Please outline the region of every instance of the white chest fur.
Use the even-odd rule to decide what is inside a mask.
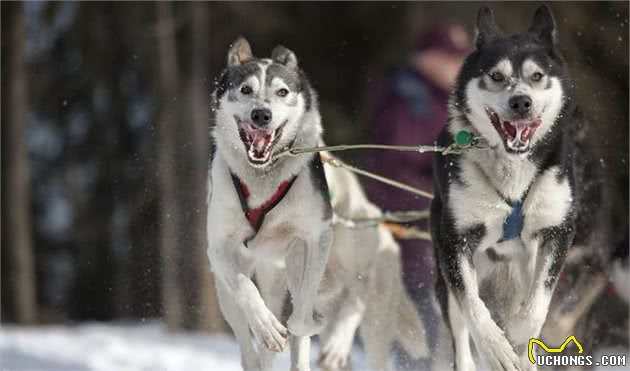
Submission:
[[[505,315],[517,313],[532,281],[541,240],[538,233],[541,229],[560,225],[569,214],[572,202],[571,188],[566,177],[558,177],[559,167],[552,167],[538,174],[534,164],[525,159],[516,161],[496,159],[487,154],[480,156],[470,156],[462,158],[461,167],[461,177],[463,184],[454,181],[450,186],[448,206],[455,220],[455,227],[460,232],[483,223],[486,232],[479,245],[474,248],[473,259],[478,283],[486,288],[485,292],[492,294],[486,299],[493,299],[497,303],[512,303],[503,309]],[[503,241],[503,223],[512,211],[505,199],[522,200],[523,227],[519,238]],[[488,253],[490,248],[494,249],[496,254],[503,258],[498,262],[493,261]],[[492,302],[488,302],[489,307],[493,307]]]
[[[257,261],[259,260],[282,267],[290,244],[297,237],[313,240],[330,224],[326,219],[324,201],[314,186],[308,168],[302,164],[302,169],[294,172],[288,171],[272,180],[272,176],[255,178],[244,172],[246,176],[240,179],[247,185],[249,195],[247,202],[250,209],[258,207],[273,196],[282,180],[296,176],[295,181],[280,202],[266,212],[259,230],[255,231],[247,219],[240,203],[239,197],[231,176],[230,166],[218,152],[212,167],[208,219],[208,231],[209,241],[227,239],[239,242],[238,247],[240,253],[243,257]]]
[[[570,211],[572,196],[567,177],[558,177],[559,167],[552,167],[537,175],[537,167],[528,160],[515,157],[495,156],[490,150],[465,155],[461,161],[461,177],[463,184],[455,183],[451,184],[448,204],[454,218],[457,230],[462,231],[481,223],[486,227],[486,234],[478,248],[482,251],[489,247],[519,248],[522,244],[509,241],[498,244],[503,234],[503,224],[512,209],[505,199],[523,200],[523,226],[520,241],[526,245],[534,242],[535,233],[541,229],[561,224]],[[504,251],[509,255],[514,252]]]

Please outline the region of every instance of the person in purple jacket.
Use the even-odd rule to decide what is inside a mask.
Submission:
[[[367,99],[366,114],[371,143],[403,145],[432,144],[447,120],[447,99],[460,67],[469,51],[470,46],[467,35],[461,26],[446,24],[432,27],[419,35],[410,56],[408,65],[396,71],[369,89]],[[418,240],[399,240],[401,252],[405,283],[423,316],[431,345],[435,344],[438,326],[432,303],[435,269],[430,241]],[[424,190],[432,191],[432,155],[397,151],[371,152],[367,157],[365,164],[369,170]],[[430,200],[372,180],[365,180],[364,184],[370,199],[384,210],[389,211],[429,209]],[[428,232],[428,221],[412,224]],[[423,366],[416,364],[413,369]]]

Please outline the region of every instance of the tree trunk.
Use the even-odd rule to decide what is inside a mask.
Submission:
[[[2,105],[2,165],[5,188],[2,193],[2,250],[7,252],[9,274],[2,276],[7,280],[8,288],[12,294],[13,318],[20,323],[34,323],[37,319],[37,303],[31,217],[29,174],[29,161],[25,144],[25,127],[28,93],[28,73],[25,59],[24,40],[25,31],[23,10],[20,2],[2,5],[4,12],[2,18],[6,34],[2,35],[3,68],[2,85],[5,95]]]
[[[174,20],[170,3],[166,2],[156,2],[158,50],[159,54],[159,76],[161,107],[157,122],[158,140],[157,152],[158,156],[160,207],[160,246],[162,266],[162,308],[163,318],[170,330],[182,327],[184,309],[182,305],[183,289],[180,284],[180,255],[178,243],[178,232],[180,224],[180,212],[178,208],[176,176],[175,172],[176,160],[176,149],[177,129],[175,100],[178,92],[178,70]]]
[[[215,290],[214,277],[210,272],[208,259],[206,254],[207,244],[206,228],[207,208],[206,202],[209,147],[209,108],[208,104],[210,84],[208,77],[208,51],[209,45],[207,38],[209,34],[208,25],[208,4],[200,2],[193,2],[190,7],[192,24],[191,47],[191,69],[190,90],[192,119],[190,123],[192,136],[192,165],[191,180],[194,185],[193,192],[194,198],[192,207],[195,211],[194,218],[192,245],[192,250],[196,256],[197,278],[198,283],[197,288],[198,302],[197,327],[206,331],[222,331],[226,328],[219,308]]]

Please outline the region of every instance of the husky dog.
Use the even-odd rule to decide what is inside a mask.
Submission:
[[[413,358],[426,357],[428,352],[426,344],[424,325],[402,282],[402,269],[400,259],[400,249],[389,230],[384,225],[347,227],[341,220],[334,223],[334,241],[322,284],[322,294],[318,300],[317,310],[325,316],[326,326],[320,337],[321,349],[319,365],[323,370],[330,371],[350,368],[349,358],[355,334],[358,328],[367,356],[369,369],[376,371],[386,370],[389,352],[396,339]],[[337,218],[354,219],[377,218],[382,216],[381,210],[368,200],[356,176],[346,170],[324,163],[324,169],[330,191],[333,210]]]
[[[469,335],[492,370],[521,370],[535,368],[527,359],[528,339],[538,337],[548,312],[551,298],[568,251],[574,240],[576,224],[590,229],[588,223],[579,223],[590,200],[579,196],[584,184],[577,184],[573,174],[584,164],[571,161],[581,150],[571,132],[575,123],[576,107],[573,83],[566,64],[557,47],[556,25],[550,9],[544,5],[536,10],[531,27],[525,32],[506,36],[499,29],[489,8],[479,9],[476,25],[476,50],[464,61],[450,102],[448,123],[438,139],[438,145],[450,145],[459,131],[466,130],[483,139],[488,146],[459,154],[435,155],[434,197],[431,208],[432,235],[439,272],[437,293],[453,337],[456,369],[475,370]],[[587,237],[591,231],[584,230],[580,234]]]
[[[320,155],[310,154],[294,157],[277,155],[290,146],[311,147],[320,143],[322,131],[316,95],[303,73],[293,52],[281,46],[274,48],[270,59],[255,59],[247,41],[240,37],[228,51],[227,66],[216,83],[212,98],[213,123],[211,131],[214,148],[210,163],[208,206],[208,255],[216,280],[219,304],[240,345],[242,356],[242,365],[245,370],[263,370],[272,368],[273,352],[281,352],[289,342],[292,370],[309,370],[310,336],[318,333],[322,326],[314,316],[314,304],[328,257],[332,238],[330,199]],[[285,326],[279,321],[287,288],[290,294],[292,310]]]

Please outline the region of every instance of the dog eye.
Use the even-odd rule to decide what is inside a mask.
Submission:
[[[496,82],[502,82],[505,80],[505,76],[502,73],[498,72],[494,72],[490,74],[491,79]]]
[[[243,85],[240,90],[240,92],[244,95],[250,95],[252,93],[252,89],[251,87],[247,85]]]
[[[537,82],[541,80],[543,76],[543,74],[539,72],[535,72],[535,73],[531,75],[531,80],[535,82]]]
[[[280,97],[284,97],[288,95],[289,91],[287,89],[283,88],[280,89],[276,91],[276,95]]]

